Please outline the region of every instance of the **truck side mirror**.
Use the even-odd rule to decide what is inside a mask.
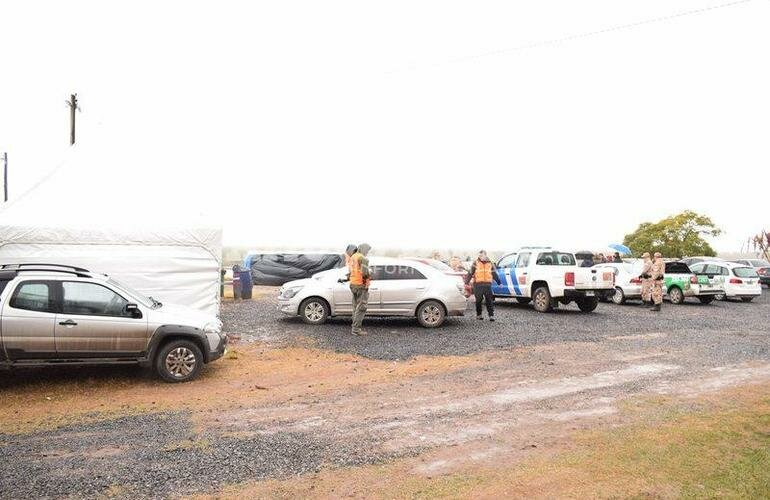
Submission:
[[[132,318],[137,319],[142,318],[142,313],[137,304],[133,303],[127,303],[124,309],[127,315]]]

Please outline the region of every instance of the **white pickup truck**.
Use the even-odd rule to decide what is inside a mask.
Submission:
[[[555,250],[549,247],[524,247],[516,252],[505,255],[497,262],[497,271],[501,284],[493,283],[492,288],[495,297],[514,298],[521,303],[533,302],[534,308],[540,312],[548,312],[557,307],[559,303],[566,305],[574,301],[582,312],[592,312],[598,306],[598,295],[614,289],[614,273],[609,270],[605,270],[587,267],[578,267],[574,253]]]

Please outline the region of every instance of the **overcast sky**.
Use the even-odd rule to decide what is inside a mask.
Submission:
[[[78,144],[104,157],[103,168],[114,170],[116,204],[129,216],[134,202],[160,210],[169,203],[207,210],[224,225],[224,243],[258,247],[282,245],[339,247],[350,241],[367,240],[377,247],[482,247],[504,249],[531,244],[599,246],[618,241],[638,225],[688,208],[710,215],[726,232],[714,245],[721,251],[737,251],[748,235],[770,225],[767,190],[770,179],[770,75],[768,68],[770,0],[726,2],[681,0],[618,1],[384,2],[77,2],[4,2],[0,8],[0,150],[9,152],[12,198],[58,164],[68,147],[68,110],[64,102],[72,91],[79,94]],[[168,198],[157,200],[121,191],[119,179],[128,174],[168,190]],[[88,191],[71,201],[88,206]]]

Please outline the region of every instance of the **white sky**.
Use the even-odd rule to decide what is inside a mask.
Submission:
[[[255,246],[335,246],[366,240],[376,247],[480,247],[504,249],[532,243],[595,247],[618,241],[640,223],[690,208],[710,215],[726,232],[714,245],[722,251],[736,251],[748,235],[768,226],[767,187],[770,180],[770,75],[768,63],[770,0],[756,0],[634,27],[520,50],[510,49],[726,3],[722,1],[640,1],[363,2],[122,2],[69,2],[4,2],[0,8],[0,152],[9,151],[11,196],[19,194],[59,162],[68,146],[68,110],[63,101],[77,91],[83,112],[78,115],[78,144],[104,154],[104,169],[114,169],[117,192],[121,175],[131,175],[168,190],[168,199],[154,201],[130,192],[129,199],[142,204],[184,203],[197,210],[204,206],[224,222],[225,244]],[[88,204],[87,191],[71,202]]]

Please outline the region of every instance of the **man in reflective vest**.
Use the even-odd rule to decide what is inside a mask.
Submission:
[[[348,279],[350,283],[350,288],[353,295],[353,308],[352,335],[362,336],[367,334],[362,329],[362,324],[367,308],[369,293],[368,291],[371,278],[369,267],[369,262],[367,256],[371,248],[368,244],[362,243],[354,254],[350,257],[349,264],[349,272]]]
[[[469,273],[465,279],[466,283],[470,283],[471,278],[474,282],[473,291],[474,291],[476,311],[478,320],[483,320],[482,311],[482,299],[485,303],[490,322],[495,321],[494,316],[494,298],[491,287],[493,279],[499,286],[501,282],[494,265],[489,259],[485,250],[481,250],[477,259],[472,266]]]
[[[349,268],[351,258],[353,254],[357,253],[357,249],[356,245],[350,244],[349,244],[346,249],[345,254],[344,252],[345,266]]]

